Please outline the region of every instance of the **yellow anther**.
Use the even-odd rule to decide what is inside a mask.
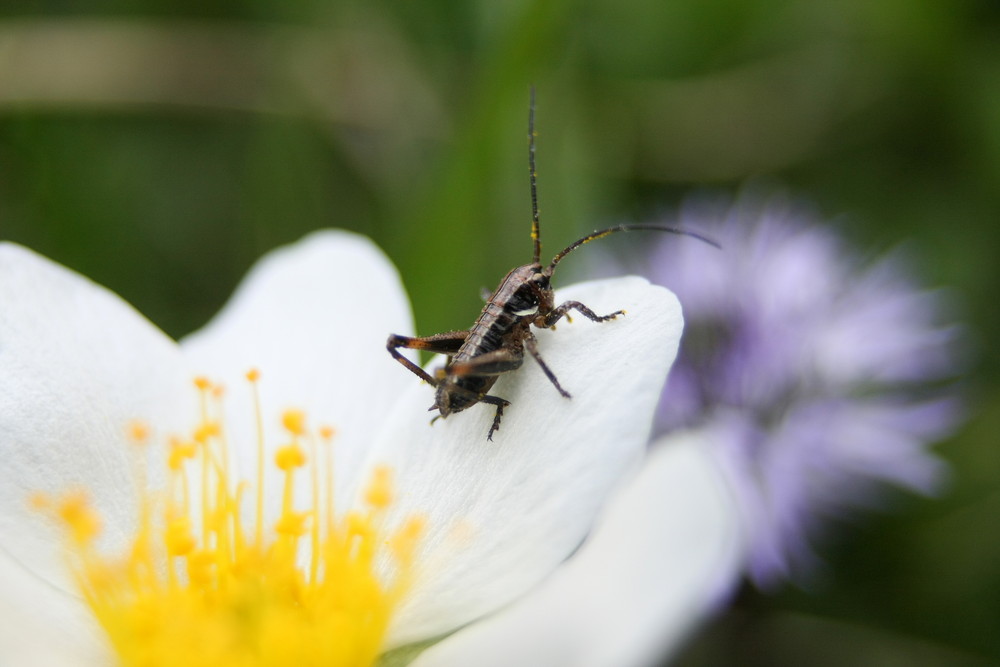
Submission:
[[[190,554],[187,558],[187,570],[188,576],[192,584],[206,590],[210,589],[215,571],[216,561],[216,556],[214,552],[202,549]]]
[[[286,430],[296,436],[301,436],[305,434],[305,413],[299,410],[286,410],[282,416],[282,424]]]
[[[308,528],[307,523],[310,513],[308,512],[289,512],[280,517],[275,525],[275,530],[278,534],[297,537],[305,534]]]
[[[130,440],[136,444],[144,444],[149,438],[150,434],[150,430],[147,424],[140,420],[133,420],[128,425],[127,430],[127,434]]]
[[[178,516],[168,521],[166,528],[164,539],[168,555],[176,557],[186,555],[192,552],[196,545],[195,538],[191,528],[191,522],[189,518],[185,516]]]
[[[319,434],[321,438],[326,441],[332,440],[336,433],[336,429],[328,425],[324,425],[319,428]]]
[[[28,504],[30,508],[36,511],[44,511],[51,510],[53,503],[53,499],[48,494],[41,492],[33,492],[28,497]]]
[[[168,468],[173,471],[177,471],[181,469],[186,460],[193,459],[197,452],[197,445],[193,442],[185,442],[175,439],[171,441],[168,456]]]
[[[205,422],[196,429],[193,435],[195,441],[201,444],[206,443],[211,438],[219,435],[220,431],[221,431],[220,426],[217,422]]]
[[[424,534],[426,526],[426,518],[414,516],[409,518],[398,532],[393,537],[390,543],[393,553],[397,560],[406,563],[410,562],[418,545],[420,540]]]
[[[203,376],[198,376],[193,379],[194,384],[198,389],[202,391],[206,390],[211,387],[211,383],[207,377]]]
[[[365,492],[365,500],[371,507],[380,509],[387,507],[392,501],[393,497],[393,493],[391,473],[391,469],[386,466],[377,466],[373,471],[371,481]]]
[[[356,511],[352,511],[347,514],[346,519],[347,534],[354,537],[370,535],[371,530],[370,522],[366,516]]]
[[[83,492],[69,492],[58,501],[55,509],[56,514],[69,529],[74,542],[78,544],[86,544],[99,534],[101,527],[101,522],[99,517],[92,507],[88,495]]]
[[[252,383],[257,382],[260,378],[260,372],[257,368],[252,368],[246,372],[245,376],[248,381]]]
[[[278,468],[283,471],[288,471],[303,466],[306,461],[306,456],[304,450],[300,447],[294,444],[290,444],[278,449],[275,455],[275,462]]]

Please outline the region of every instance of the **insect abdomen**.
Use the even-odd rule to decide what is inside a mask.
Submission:
[[[501,348],[505,334],[510,332],[519,319],[516,315],[501,307],[491,301],[485,308],[470,332],[465,342],[453,358],[453,362],[465,361],[474,357]]]

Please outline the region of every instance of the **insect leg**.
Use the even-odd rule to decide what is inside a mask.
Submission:
[[[519,348],[502,348],[472,358],[463,362],[454,363],[445,370],[440,371],[445,377],[456,378],[467,376],[494,376],[515,370],[520,367],[523,362],[523,350]],[[504,407],[509,406],[510,402],[502,398],[487,394],[476,394],[458,385],[454,385],[452,390],[461,393],[468,393],[474,395],[477,401],[496,406],[494,419],[486,439],[492,441],[492,436],[500,427]]]
[[[562,388],[554,374],[542,359],[537,348],[537,339],[530,331],[526,331],[527,335],[524,342],[526,348],[536,361],[550,381],[564,398],[571,398],[570,394]]]
[[[466,361],[452,363],[445,371],[447,375],[453,378],[467,376],[494,376],[515,370],[523,364],[523,353],[520,349],[502,348],[493,351],[475,356]]]
[[[488,441],[492,441],[492,435],[499,429],[504,407],[509,406],[510,402],[504,399],[490,395],[484,395],[480,397],[480,401],[486,403],[497,406],[493,422],[487,436]]]
[[[431,376],[416,364],[400,354],[397,348],[417,349],[439,354],[452,355],[457,352],[467,337],[469,332],[464,330],[443,333],[425,337],[412,337],[390,334],[386,344],[387,349],[391,356],[416,375],[433,386],[437,385],[437,380]]]
[[[541,319],[541,322],[535,321],[536,326],[546,328],[550,328],[564,316],[567,316],[568,310],[575,309],[589,319],[596,322],[602,322],[614,319],[619,315],[623,315],[625,311],[619,310],[604,316],[598,316],[590,309],[581,303],[576,301],[567,301],[552,310]]]
[[[492,434],[499,429],[504,407],[510,406],[510,402],[505,399],[495,396],[487,394],[479,394],[458,385],[452,385],[451,391],[468,396],[475,399],[476,401],[496,406],[496,410],[493,422],[486,438],[492,442]],[[440,417],[440,414],[433,419],[431,423]]]

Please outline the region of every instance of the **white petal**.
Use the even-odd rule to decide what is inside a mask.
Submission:
[[[0,551],[0,660],[0,664],[22,667],[73,667],[110,664],[111,658],[103,634],[87,608],[77,599],[50,585],[8,558]]]
[[[676,352],[682,325],[680,308],[673,294],[638,277],[582,284],[558,294],[559,299],[578,299],[601,315],[624,307],[629,314],[611,322],[595,323],[575,314],[572,323],[560,323],[557,331],[537,331],[541,356],[573,399],[563,399],[530,357],[518,371],[502,376],[491,392],[512,402],[492,443],[485,440],[495,409],[483,403],[429,426],[427,408],[434,400],[432,388],[416,383],[388,415],[387,435],[377,444],[373,458],[390,463],[397,472],[400,512],[418,512],[427,517],[429,530],[415,588],[400,610],[392,634],[392,644],[432,636],[465,623],[512,600],[545,576],[576,548],[589,529],[598,510],[620,477],[638,463],[648,438],[654,406]]]
[[[321,231],[267,255],[255,265],[224,309],[204,328],[181,341],[187,360],[200,372],[227,384],[228,429],[235,442],[244,475],[255,471],[255,430],[244,375],[251,367],[261,370],[260,392],[271,446],[279,446],[284,435],[277,429],[279,413],[288,408],[304,409],[313,423],[329,424],[337,428],[338,481],[351,472],[374,438],[380,419],[412,378],[386,351],[385,342],[390,333],[409,335],[413,328],[408,303],[396,272],[384,255],[365,237],[342,231]]]
[[[580,667],[628,667],[656,664],[664,653],[673,649],[710,610],[738,574],[742,549],[737,512],[732,498],[700,438],[682,434],[659,443],[636,480],[612,501],[592,534],[578,552],[536,590],[495,615],[465,628],[426,651],[413,663],[413,667],[492,666],[547,667],[553,665]]]
[[[117,296],[70,271],[14,244],[0,244],[0,460],[0,547],[14,563],[57,588],[68,589],[59,536],[27,502],[35,491],[59,492],[86,487],[105,520],[105,540],[110,545],[121,544],[125,531],[132,525],[135,491],[131,478],[128,447],[124,435],[127,424],[135,418],[172,426],[182,409],[178,403],[184,375],[178,347]]]

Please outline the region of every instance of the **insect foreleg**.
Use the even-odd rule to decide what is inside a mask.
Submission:
[[[390,334],[386,346],[391,356],[416,375],[433,386],[437,385],[438,381],[416,364],[397,352],[399,348],[423,350],[438,354],[453,355],[461,347],[468,335],[469,331],[453,331],[425,337],[412,337]]]
[[[572,309],[576,310],[589,319],[596,322],[602,322],[614,319],[619,315],[623,315],[625,311],[619,310],[604,316],[599,316],[586,306],[579,302],[575,301],[567,301],[553,309],[542,318],[538,318],[535,322],[536,325],[544,328],[550,328],[555,324],[564,316],[567,316],[568,311]]]
[[[562,388],[554,374],[545,363],[542,359],[537,348],[537,340],[531,332],[527,331],[527,335],[524,342],[526,348],[541,368],[550,381],[564,398],[571,398],[570,394]]]

